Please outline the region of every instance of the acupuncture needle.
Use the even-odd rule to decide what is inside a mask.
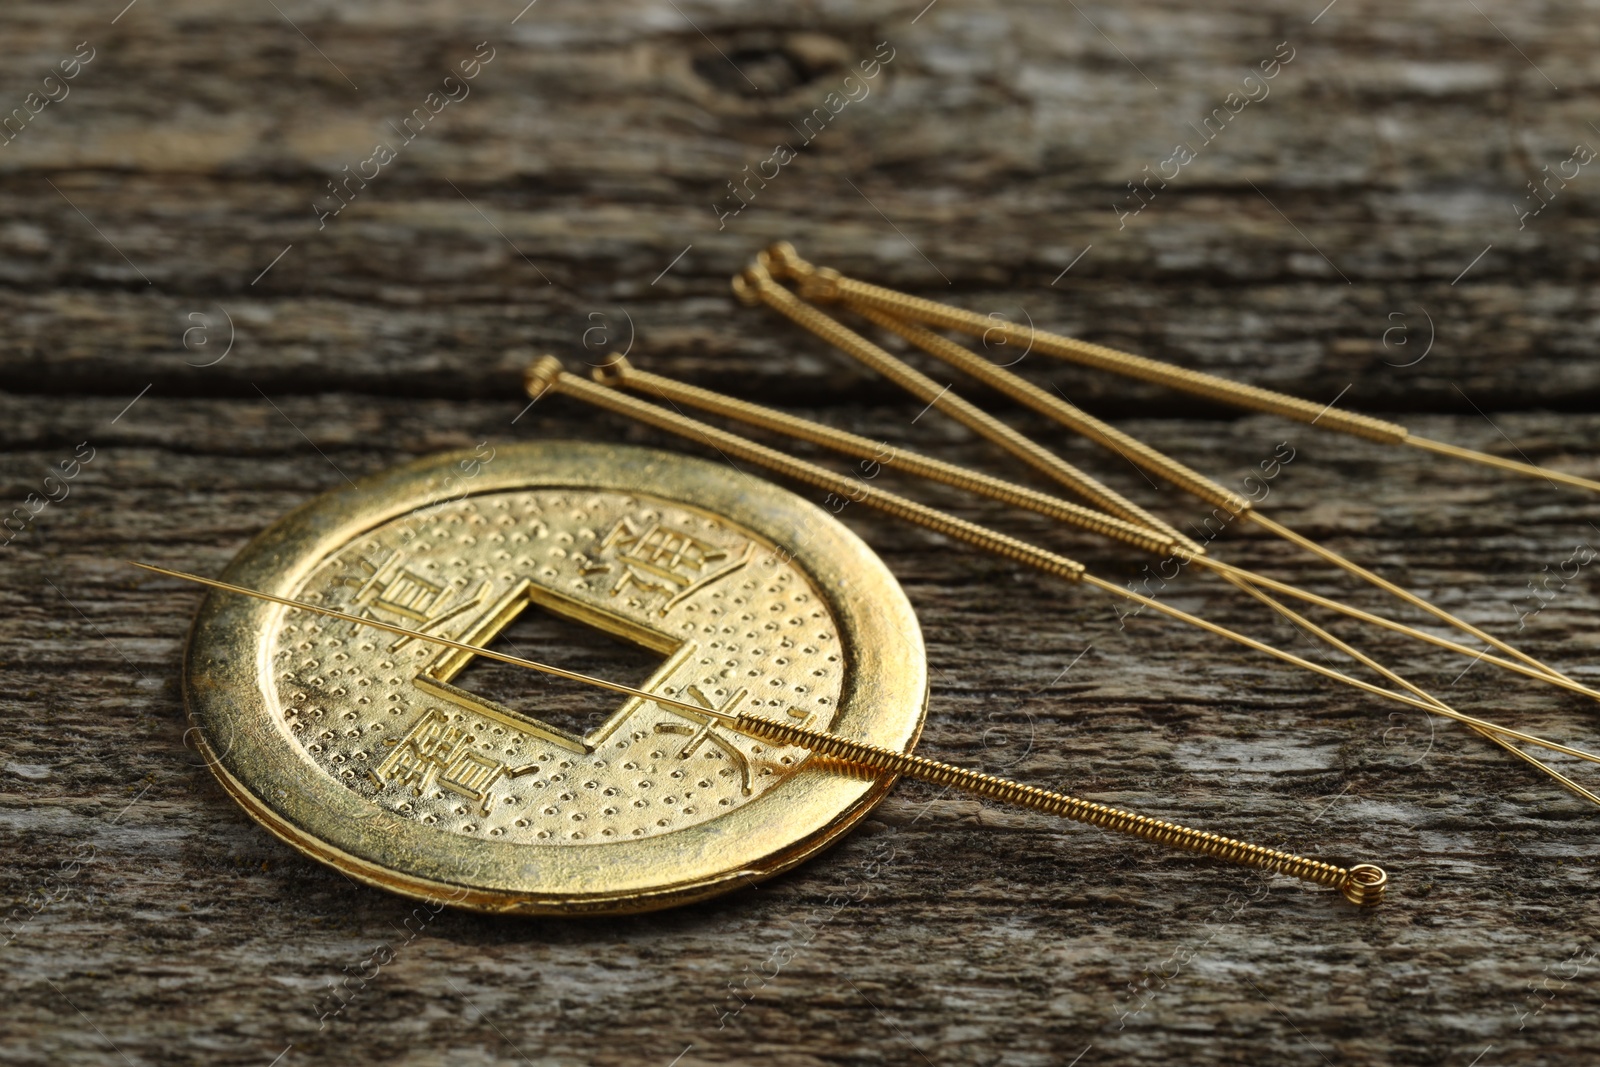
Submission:
[[[591,372],[599,383],[645,393],[676,406],[680,404],[809,442],[907,474],[950,485],[1039,513],[1085,530],[1123,541],[1159,556],[1183,554],[1188,560],[1209,567],[1218,562],[1204,556],[1187,555],[1166,537],[1120,519],[1001,479],[900,448],[890,448],[866,438],[637,368],[622,356]],[[1211,569],[1225,577],[1233,575],[1235,585],[1288,619],[1292,623],[1426,701],[1448,708],[1442,701],[1276,600],[1265,596],[1250,583],[1260,577],[1247,570],[1222,565]],[[1472,729],[1590,802],[1600,805],[1599,796],[1489,730]],[[1573,682],[1568,685],[1590,696],[1600,698],[1600,694]],[[1442,643],[1471,655],[1473,650],[1441,639]],[[1531,673],[1531,669],[1508,660],[1511,669]]]
[[[731,714],[615,682],[332,608],[150,564],[129,561],[132,565],[157,574],[438,645],[625,695],[685,714],[698,724],[708,719],[757,740],[807,749],[817,756],[866,772],[901,776],[958,789],[991,799],[1067,818],[1180,849],[1200,852],[1238,865],[1260,868],[1338,890],[1347,900],[1365,907],[1381,902],[1389,881],[1385,871],[1364,862],[1346,868],[1102,805],[949,764],[823,732],[778,722],[745,712]]]
[[[830,268],[817,269],[804,292],[808,299],[846,299],[855,304],[873,306],[898,317],[978,336],[1004,336],[1006,340],[1063,359],[1246,409],[1264,412],[1383,444],[1406,445],[1433,453],[1592,491],[1600,491],[1600,482],[1543,466],[1518,461],[1418,436],[1400,425],[1269,390],[1057,334],[1026,327],[850,278]]]
[[[528,394],[536,401],[552,391],[715,448],[726,456],[741,458],[797,480],[849,498],[935,532],[1071,582],[1082,582],[1304,669],[1387,699],[1494,731],[1502,735],[1592,762],[1600,762],[1600,756],[1454,711],[1368,683],[1092,575],[1079,563],[1028,543],[871,486],[856,483],[829,470],[566,372],[557,358],[546,355],[536,360],[523,372]]]

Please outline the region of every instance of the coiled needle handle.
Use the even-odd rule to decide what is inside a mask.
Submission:
[[[970,770],[742,713],[732,727],[768,741],[807,748],[817,755],[847,762],[855,766],[952,787],[992,799],[1059,816],[1177,848],[1198,852],[1237,864],[1261,868],[1339,890],[1350,902],[1368,907],[1381,901],[1388,879],[1383,869],[1365,863],[1345,868],[1132,813]]]

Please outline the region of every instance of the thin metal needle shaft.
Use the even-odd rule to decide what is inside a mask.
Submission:
[[[446,647],[629,696],[647,700],[702,716],[715,714],[702,706],[663,695],[650,693],[619,683],[439,636],[304,601],[284,597],[218,580],[135,561],[126,561],[134,566],[155,573],[345,621],[401,636],[423,640]]]
[[[1578,488],[1600,492],[1600,482],[1545,467],[1509,459],[1429,439],[1409,433],[1404,443],[1413,447],[1438,454],[1470,461],[1484,465]]]
[[[1322,559],[1461,630],[1540,671],[1550,679],[1572,680],[1565,674],[1461,618],[1297,532],[1252,509],[1245,517],[1250,521],[1279,537],[1307,550]]]
[[[1388,883],[1387,873],[1368,863],[1345,868],[1113,808],[917,756],[744,713],[730,714],[596,677],[334,609],[172,569],[131,561],[132,565],[151,572],[448,647],[692,713],[696,722],[708,718],[746,735],[777,744],[797,746],[864,771],[887,773],[958,788],[984,797],[1064,817],[1185,850],[1195,851],[1241,865],[1265,869],[1336,889],[1350,902],[1368,907],[1381,901]]]
[[[1495,666],[1600,701],[1600,691],[1563,676],[1552,676],[1516,661],[1494,656],[1485,650],[1476,650],[1451,640],[1308,591],[1302,588],[1224,562],[1213,555],[1194,557],[1187,561],[1220,574],[1234,573],[1252,583],[1373,625],[1378,626]]]
[[[529,395],[536,400],[553,390],[703,444],[872,507],[934,531],[1070,581],[1082,581],[1291,664],[1392,701],[1433,712],[1553,750],[1600,763],[1599,756],[1460,713],[1446,712],[1424,701],[1387,690],[1257,640],[1086,573],[1082,564],[1041,548],[873,487],[856,483],[833,472],[749,440],[588,381],[564,371],[559,360],[545,355],[529,366],[523,375]]]
[[[1224,573],[1224,579],[1279,613],[1293,625],[1344,653],[1385,678],[1445,712],[1455,710],[1433,695],[1282,603],[1266,595],[1242,578]],[[1596,794],[1546,763],[1514,746],[1509,740],[1492,731],[1471,725],[1474,731],[1582,798],[1600,806],[1600,796]]]
[[[1517,730],[1438,706],[1429,702],[1390,691],[1303,658],[1156,600],[1123,588],[1085,572],[1079,580],[1125,598],[1133,600],[1170,617],[1186,622],[1279,659],[1386,699],[1436,713],[1466,724],[1491,730],[1497,733],[1592,762],[1600,763],[1600,755],[1546,740]]]

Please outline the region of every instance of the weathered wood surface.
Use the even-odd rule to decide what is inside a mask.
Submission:
[[[388,5],[141,3],[10,3],[0,15],[0,111],[19,105],[85,39],[95,57],[0,153],[0,428],[6,498],[15,505],[84,440],[96,458],[4,553],[0,711],[0,898],[12,919],[0,952],[0,1059],[7,1063],[802,1064],[1593,1063],[1599,1007],[1593,812],[1481,741],[1145,615],[1121,625],[1107,597],[1051,583],[852,508],[844,515],[901,577],[921,616],[935,671],[924,752],[1284,847],[1386,864],[1397,882],[1389,904],[1359,914],[1322,894],[1058,823],[904,785],[849,842],[764,887],[677,912],[602,922],[508,922],[445,912],[408,934],[409,904],[352,884],[276,843],[229,802],[185,741],[177,666],[195,594],[119,564],[131,556],[215,573],[254,532],[313,492],[435,449],[552,435],[676,443],[553,400],[519,418],[518,369],[539,349],[594,361],[632,341],[636,361],[1004,473],[969,437],[726,292],[728,275],[771,238],[864,276],[1181,362],[1396,417],[1424,433],[1599,475],[1595,176],[1588,166],[1519,230],[1527,183],[1599,139],[1596,5],[1311,5],[1191,10],[1152,4],[542,4]],[[1588,566],[1517,630],[1529,587],[1598,539],[1594,498],[1257,417],[1240,419],[1030,356],[1021,368],[1234,485],[1286,439],[1298,450],[1268,497],[1278,516],[1597,683],[1594,567]],[[1431,651],[1373,638],[1390,663],[1464,707],[1559,738],[1593,738],[1593,707]],[[471,86],[320,232],[311,204],[486,39],[495,56]],[[719,231],[712,205],[884,40],[895,52],[877,80]],[[1112,205],[1284,40],[1294,60],[1123,229]],[[1140,581],[1132,556],[938,489],[921,496],[1073,553],[1107,576]],[[1292,631],[1207,581],[1187,576],[1162,594],[1182,606],[1304,648]],[[1278,544],[1240,534],[1226,553],[1375,608],[1385,603]],[[1179,522],[1202,522],[1202,510],[1079,443],[1062,451]],[[361,993],[323,1026],[332,982]],[[395,958],[362,986],[373,953],[387,943]]]

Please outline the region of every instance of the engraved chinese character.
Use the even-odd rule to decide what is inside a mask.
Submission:
[[[613,526],[599,545],[599,549],[616,548],[616,560],[624,566],[610,592],[614,597],[632,586],[648,591],[667,593],[669,598],[659,611],[663,614],[684,598],[737,570],[748,562],[753,546],[747,543],[741,556],[733,560],[729,551],[685,532],[654,521],[641,528],[624,516]]]
[[[440,787],[476,802],[485,816],[489,813],[490,790],[501,778],[518,774],[499,761],[471,749],[477,738],[464,729],[451,723],[447,715],[436,710],[425,713],[374,771],[380,785],[398,784],[411,787],[414,795],[422,796]]]
[[[359,560],[360,566],[369,573],[350,602],[352,613],[368,615],[376,608],[413,622],[427,621],[446,594],[446,587],[431,581],[403,567],[404,552],[392,551],[377,565],[364,557]],[[346,584],[356,584],[359,579],[346,579]]]
[[[345,578],[342,583],[359,587],[344,610],[353,615],[385,621],[457,639],[471,627],[474,616],[470,614],[483,603],[490,589],[488,581],[482,582],[475,593],[458,602],[458,589],[432,581],[403,566],[405,553],[394,549],[378,563],[362,558],[357,561],[367,574],[365,578]],[[389,648],[397,651],[413,639],[401,636]],[[394,617],[383,619],[378,611]]]
[[[429,614],[429,609],[437,603],[444,590],[443,586],[430,582],[409,570],[401,570],[373,600],[373,606],[418,621],[427,621]]]
[[[457,751],[439,774],[439,782],[441,786],[479,803],[484,813],[488,814],[489,798],[489,788],[501,777],[507,774],[507,767],[497,760],[471,751]]]
[[[717,732],[715,722],[708,718],[699,721],[697,726],[678,722],[662,722],[655,725],[656,732],[688,735],[689,739],[677,753],[678,758],[686,759],[692,756],[702,743],[708,743],[721,751],[740,773],[742,793],[747,796],[752,793],[749,763],[745,756],[733,743]],[[709,710],[730,714],[740,701],[749,693],[742,687],[734,693],[719,707],[713,705],[697,686],[689,685],[685,690],[689,697]],[[680,710],[679,714],[691,714]]]

